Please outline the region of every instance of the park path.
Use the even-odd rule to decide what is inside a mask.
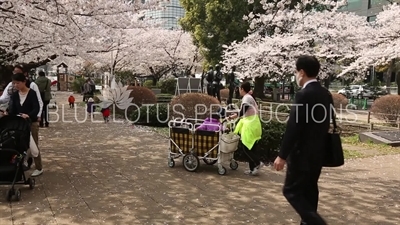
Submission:
[[[167,161],[168,140],[148,130],[121,123],[64,123],[60,121],[40,130],[41,139],[40,144],[45,172],[37,181],[37,187],[33,190],[22,187],[22,201],[9,203],[0,197],[0,225],[24,225],[121,224],[232,224],[298,224],[298,217],[282,196],[281,188],[285,173],[272,171],[269,167],[265,167],[259,177],[250,177],[243,174],[246,165],[241,163],[238,171],[231,171],[225,176],[218,175],[215,167],[202,164],[198,172],[190,173],[184,170],[179,159],[175,168],[168,168]],[[395,155],[348,161],[344,167],[335,169],[324,169],[320,181],[320,212],[330,224],[338,225],[343,224],[372,224],[389,225],[400,224],[400,204],[399,175],[400,155]],[[58,103],[65,103],[68,93],[57,93]],[[73,120],[73,110],[66,109],[65,119]],[[78,117],[83,118],[84,108],[78,108]],[[1,191],[5,193],[7,187],[1,187]]]

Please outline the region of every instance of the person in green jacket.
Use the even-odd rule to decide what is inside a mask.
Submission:
[[[40,93],[43,103],[43,108],[41,117],[40,122],[40,127],[46,126],[47,127],[49,126],[48,117],[48,106],[52,97],[51,92],[51,80],[46,77],[44,72],[40,70],[39,75],[39,76],[35,81],[39,89]]]
[[[262,129],[261,122],[259,116],[259,111],[258,106],[255,100],[251,94],[251,86],[249,82],[246,82],[241,85],[240,90],[240,94],[243,95],[241,108],[238,114],[233,114],[228,118],[233,119],[238,117],[242,117],[239,121],[235,128],[234,133],[240,134],[242,143],[244,147],[244,152],[248,159],[249,163],[249,170],[245,171],[246,174],[251,175],[257,175],[260,168],[264,165],[261,161],[258,148],[259,148],[259,141],[262,135]]]

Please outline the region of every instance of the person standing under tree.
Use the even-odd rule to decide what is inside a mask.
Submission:
[[[215,98],[216,96],[220,103],[221,102],[220,93],[222,76],[221,68],[220,67],[218,63],[215,67],[214,75],[213,80],[213,95]]]
[[[233,103],[232,102],[232,101],[236,85],[235,82],[235,74],[236,66],[234,66],[233,65],[232,70],[228,75],[227,80],[228,85],[229,83],[229,94],[227,102],[228,105]]]
[[[300,216],[302,225],[324,225],[328,224],[324,220],[317,212],[318,202],[319,196],[318,183],[323,163],[331,117],[330,112],[332,99],[330,92],[319,83],[316,78],[320,70],[320,62],[313,56],[300,56],[296,62],[296,81],[298,86],[303,87],[300,91],[296,93],[294,104],[291,109],[279,154],[274,163],[274,168],[278,171],[282,170],[287,161],[286,179],[284,183],[283,194],[287,200]]]
[[[42,127],[45,125],[47,127],[49,126],[48,117],[49,117],[48,110],[48,106],[52,97],[51,94],[51,80],[46,77],[44,72],[40,70],[39,75],[39,76],[35,81],[39,89],[43,103],[43,110],[40,122],[39,121],[39,126]]]
[[[88,99],[90,98],[91,92],[91,87],[89,81],[91,79],[87,79],[83,86],[83,102],[84,102]]]
[[[210,67],[208,72],[207,73],[206,82],[207,80],[207,94],[211,96],[213,96],[213,86],[214,74],[213,67]]]

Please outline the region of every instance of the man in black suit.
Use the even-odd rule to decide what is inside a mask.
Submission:
[[[316,58],[312,56],[300,56],[296,63],[296,68],[297,72],[296,77],[297,84],[303,88],[295,95],[295,105],[292,107],[281,147],[279,154],[274,163],[275,169],[279,171],[283,169],[287,159],[287,170],[286,177],[283,189],[283,194],[288,201],[301,217],[301,224],[306,225],[323,225],[327,224],[317,212],[318,200],[319,193],[318,186],[318,181],[322,167],[322,160],[324,155],[326,139],[330,124],[331,113],[331,96],[328,90],[321,86],[316,78],[320,69],[320,64]]]

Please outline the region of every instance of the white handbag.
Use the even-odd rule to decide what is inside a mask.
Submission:
[[[220,149],[222,153],[231,153],[237,150],[238,145],[240,138],[240,136],[236,134],[232,133],[228,133],[226,134],[222,134],[221,140],[220,143]]]
[[[37,157],[39,154],[39,150],[34,140],[32,135],[30,135],[30,142],[29,146],[30,150],[30,154],[34,157]]]

